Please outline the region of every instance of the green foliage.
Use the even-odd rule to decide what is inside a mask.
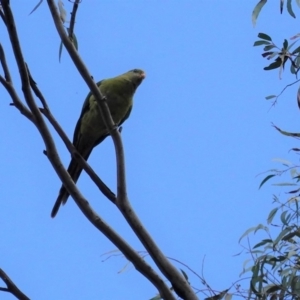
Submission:
[[[267,0],[260,0],[255,7],[252,13],[252,22],[254,27],[256,24],[257,19],[259,14],[260,14],[261,10],[265,4],[266,4]]]
[[[268,95],[270,96],[266,96],[265,99],[268,100],[278,97],[275,95]]]
[[[252,21],[254,27],[256,24],[257,19],[262,9],[267,2],[267,0],[260,0],[256,5],[252,13]],[[293,10],[292,5],[292,0],[287,0],[286,3],[286,7],[289,14],[294,18],[296,18],[296,16]],[[286,0],[279,0],[280,10],[281,15],[283,12],[285,1]],[[300,7],[300,0],[295,0],[296,4]],[[274,1],[271,2],[274,3]]]
[[[264,33],[259,33],[258,36],[260,40],[255,41],[254,46],[264,46],[262,56],[268,60],[275,58],[274,62],[265,67],[264,70],[271,70],[279,68],[279,76],[281,79],[281,75],[287,61],[291,63],[290,68],[291,73],[296,75],[299,70],[300,66],[300,46],[294,49],[293,48],[298,40],[299,36],[297,36],[293,39],[298,39],[289,45],[288,40],[284,39],[282,47],[280,48],[273,43],[272,38],[268,35]]]
[[[251,234],[260,231],[266,236],[253,246],[245,247],[251,255],[251,259],[247,259],[244,264],[242,274],[249,272],[251,273],[250,288],[249,298],[262,299],[270,298],[271,300],[280,299],[299,299],[300,295],[300,229],[299,219],[300,215],[299,204],[300,199],[299,170],[299,166],[287,161],[279,159],[284,169],[274,169],[270,170],[271,174],[265,177],[261,182],[260,187],[271,179],[285,175],[290,174],[289,181],[273,184],[279,186],[297,186],[296,189],[285,191],[286,199],[282,202],[276,195],[273,198],[276,207],[271,210],[267,218],[267,226],[260,224],[247,230],[240,238],[240,242],[247,238],[248,241]],[[293,151],[299,151],[299,148],[294,148]],[[247,267],[251,261],[252,265]]]
[[[269,175],[264,178],[259,186],[259,190],[263,185],[263,184],[273,177],[276,176],[275,174],[271,174]]]
[[[300,165],[295,164],[285,160],[277,159],[277,162],[281,163],[281,167],[267,171],[260,184],[259,188],[270,182],[279,189],[284,190],[280,197],[273,195],[274,206],[268,214],[266,224],[260,224],[250,228],[244,232],[239,241],[240,243],[246,241],[246,246],[243,245],[250,257],[245,260],[241,274],[251,273],[251,278],[249,284],[249,289],[248,299],[260,299],[281,300],[285,299],[300,300],[300,226],[299,222],[300,212],[299,208],[300,194]],[[271,35],[264,33],[259,33],[257,42],[256,40],[253,46],[263,47],[262,57],[272,61],[263,68],[267,71],[278,69],[280,79],[285,66],[289,65],[290,73],[297,78],[297,75],[300,68],[300,46],[296,45],[300,37],[300,34],[284,39],[281,46],[277,45]],[[300,0],[279,0],[279,10],[281,14],[284,10],[285,5],[289,16],[296,17],[293,8],[294,2],[300,7]],[[259,1],[254,8],[252,15],[252,21],[255,26],[255,24],[260,13],[267,1]],[[300,133],[285,131],[274,125],[273,126],[278,132],[285,136],[292,137],[297,139],[300,137]],[[284,92],[286,88],[300,81],[300,79],[288,85],[277,95],[270,95],[264,98],[267,100],[275,99],[274,104],[280,95]],[[253,246],[250,241],[254,234],[260,233],[263,236]],[[297,102],[300,109],[300,86],[297,92]],[[299,154],[300,148],[295,147],[291,149],[295,154]]]

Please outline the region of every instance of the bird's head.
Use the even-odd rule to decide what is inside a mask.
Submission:
[[[124,74],[124,75],[128,76],[128,78],[136,87],[137,88],[141,83],[146,76],[145,72],[143,70],[139,69],[133,69]]]

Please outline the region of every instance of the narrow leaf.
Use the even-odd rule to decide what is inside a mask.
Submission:
[[[272,126],[282,134],[287,136],[296,137],[300,137],[300,133],[293,133],[284,131],[277,127],[277,126],[274,125]]]
[[[285,235],[292,230],[292,227],[289,227],[285,229],[278,235],[279,236],[275,239],[274,244],[274,245],[278,244],[284,236]]]
[[[59,47],[59,63],[61,60],[61,56],[63,48],[63,45],[62,40]]]
[[[272,41],[271,37],[268,35],[264,33],[260,33],[259,32],[258,37],[264,40],[271,41]]]
[[[271,211],[269,214],[268,219],[267,217],[267,222],[268,224],[272,223],[272,221],[276,214],[279,208],[277,208],[279,207],[275,208],[272,210]]]
[[[44,0],[40,0],[38,3],[29,14],[30,15],[40,6],[43,1]]]
[[[280,0],[280,12],[282,15],[283,10],[284,0]]]
[[[286,61],[287,61],[289,57],[285,55],[283,55],[280,57],[282,61],[282,69],[284,69]]]
[[[270,96],[266,96],[265,99],[268,100],[278,97],[275,95],[268,95]]]
[[[292,165],[293,164],[289,161],[284,159],[279,158],[275,158],[271,160],[274,161],[279,162],[288,167]]]
[[[276,61],[272,63],[268,66],[263,69],[265,70],[272,70],[280,67],[282,64],[281,60],[276,60]]]
[[[296,39],[300,37],[300,33],[297,34],[290,38],[291,40]]]
[[[290,15],[294,18],[296,18],[296,17],[292,9],[291,0],[287,0],[287,10]]]
[[[300,110],[300,85],[297,92],[297,101],[298,107]]]
[[[294,194],[299,192],[300,188],[299,189],[293,190],[288,192],[288,194]]]
[[[257,225],[259,226],[249,228],[249,229],[245,231],[243,235],[240,237],[239,242],[246,236],[250,233],[254,231],[255,232],[260,229],[262,229],[268,232],[268,231],[267,227],[266,227],[261,224]]]
[[[300,52],[300,46],[299,46],[291,52],[293,53],[291,54],[295,54],[299,52]]]
[[[287,221],[287,217],[286,216],[288,212],[289,211],[284,211],[281,215],[280,217],[281,221],[284,225],[288,225]]]
[[[273,57],[274,52],[270,51],[262,53],[262,57],[265,57],[263,58],[268,57],[269,60],[272,55]]]
[[[265,239],[263,240],[254,246],[253,249],[257,248],[268,243],[272,243],[274,242],[270,239]]]
[[[294,44],[298,42],[298,40],[295,41],[291,44],[289,45],[288,50],[290,50],[290,48],[294,46]]]
[[[263,40],[259,40],[255,42],[253,46],[268,45],[272,44],[268,41]]]
[[[291,63],[290,70],[290,71],[292,74],[296,74],[296,72],[295,63]]]
[[[263,185],[264,184],[270,179],[275,176],[277,175],[274,174],[270,174],[272,175],[269,175],[263,179],[259,186],[259,190]]]
[[[268,51],[276,47],[276,46],[272,44],[270,45],[265,46],[263,50],[266,51]]]
[[[281,289],[282,288],[278,285],[271,285],[270,287],[266,288],[266,293],[269,294]]]
[[[267,0],[260,0],[256,5],[252,13],[252,23],[254,27],[256,24],[257,19],[263,6],[266,4]]]

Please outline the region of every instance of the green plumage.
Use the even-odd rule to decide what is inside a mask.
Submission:
[[[128,118],[132,109],[133,101],[133,96],[137,88],[145,77],[145,73],[141,70],[135,69],[116,77],[103,80],[98,83],[97,84],[101,92],[106,98],[114,123],[119,126]],[[103,141],[109,134],[109,133],[101,117],[98,105],[92,93],[89,93],[83,105],[82,111],[74,131],[73,143],[79,153],[87,160],[93,148]],[[54,217],[57,213],[61,204],[65,204],[69,196],[69,194],[63,185],[62,185],[57,199],[52,210],[51,216]],[[72,179],[76,183],[81,173],[82,169],[78,164],[76,160],[72,158],[69,166],[68,171]]]

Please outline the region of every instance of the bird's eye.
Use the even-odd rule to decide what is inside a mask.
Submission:
[[[134,69],[133,72],[135,73],[139,73],[139,70],[138,69]]]

